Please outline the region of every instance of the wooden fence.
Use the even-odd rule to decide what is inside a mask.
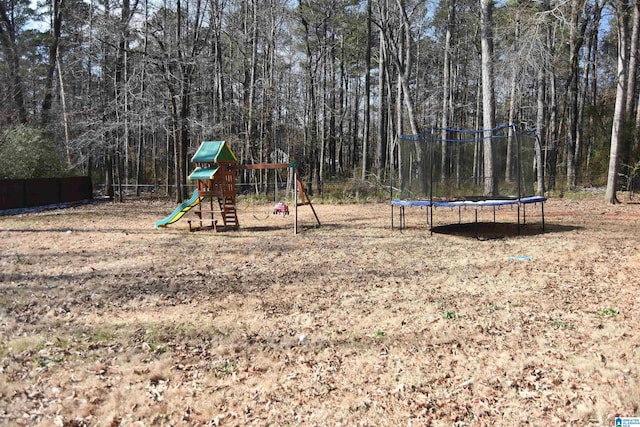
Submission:
[[[0,180],[0,210],[24,208],[80,201],[94,198],[93,197],[92,183],[90,177],[86,176],[80,177],[58,178],[23,179],[10,179]]]

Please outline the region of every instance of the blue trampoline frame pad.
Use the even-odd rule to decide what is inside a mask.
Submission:
[[[542,229],[544,233],[544,202],[548,199],[543,196],[530,196],[519,198],[504,198],[476,200],[452,200],[448,201],[438,200],[408,200],[396,199],[391,201],[392,211],[392,230],[394,227],[394,220],[393,207],[396,206],[400,208],[400,229],[405,228],[405,207],[426,207],[431,209],[437,207],[460,208],[464,207],[477,209],[484,207],[495,207],[511,205],[518,205],[518,228],[526,223],[526,214],[524,209],[524,205],[541,203],[542,207]],[[430,220],[427,216],[427,224],[430,225],[430,231],[433,227],[433,220],[432,215]],[[523,208],[523,222],[521,223],[519,210],[521,205]]]

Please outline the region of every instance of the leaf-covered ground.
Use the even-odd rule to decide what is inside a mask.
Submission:
[[[241,231],[189,233],[185,219],[165,229],[154,229],[155,221],[167,215],[175,206],[169,201],[131,201],[123,204],[99,203],[65,209],[0,217],[0,424],[32,426],[224,425],[399,426],[613,425],[614,416],[640,416],[640,204],[606,206],[600,195],[577,200],[555,199],[545,204],[546,234],[540,231],[540,207],[527,207],[527,226],[518,237],[514,225],[518,213],[509,207],[498,210],[494,226],[492,210],[479,211],[479,235],[472,226],[457,226],[458,210],[437,209],[434,217],[438,232],[430,235],[424,223],[425,210],[407,209],[407,230],[391,230],[391,213],[388,204],[315,205],[323,227],[316,228],[308,206],[299,210],[303,233],[293,237],[292,218],[269,214],[273,206],[246,207],[240,211]],[[474,219],[474,211],[461,211],[463,223]]]

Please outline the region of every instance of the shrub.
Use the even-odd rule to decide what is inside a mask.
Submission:
[[[16,127],[5,130],[0,133],[0,180],[5,178],[12,179],[44,178],[61,176],[65,168],[56,149],[54,140],[41,129],[25,125]]]

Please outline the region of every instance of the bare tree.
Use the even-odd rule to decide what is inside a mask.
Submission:
[[[14,9],[18,8],[17,2],[11,1],[8,2],[0,1],[0,43],[5,54],[8,67],[11,97],[13,103],[13,107],[18,123],[23,124],[27,122],[27,113],[25,104],[23,83],[20,70],[20,55],[17,44],[17,31],[15,18],[18,14]]]
[[[55,70],[59,64],[58,58],[59,56],[59,44],[61,35],[62,23],[62,9],[64,5],[64,0],[51,0],[50,6],[51,8],[51,24],[50,37],[49,54],[45,82],[44,95],[42,105],[41,119],[42,123],[46,125],[49,123],[53,97],[54,77]]]
[[[447,0],[447,17],[444,49],[442,85],[443,95],[442,99],[441,136],[442,141],[441,148],[441,174],[440,179],[443,183],[447,177],[447,169],[445,166],[447,163],[447,148],[449,144],[446,143],[448,133],[447,129],[450,125],[450,120],[453,113],[453,99],[452,76],[451,64],[452,60],[451,55],[452,44],[451,42],[453,30],[455,23],[455,16],[456,0]]]
[[[484,196],[493,196],[497,194],[497,177],[494,170],[494,156],[492,140],[493,133],[492,131],[495,127],[495,103],[494,82],[493,59],[493,23],[492,14],[494,5],[492,0],[480,0],[481,20],[482,91],[482,95],[484,138],[483,144]]]
[[[307,175],[313,189],[321,190],[324,179],[352,176],[365,179],[371,170],[383,177],[400,165],[395,138],[404,133],[418,133],[421,126],[466,127],[489,130],[502,121],[536,123],[540,145],[536,154],[537,192],[543,191],[542,172],[549,178],[548,188],[552,190],[560,167],[572,187],[581,179],[596,179],[605,172],[601,162],[589,162],[591,152],[600,157],[609,147],[600,130],[606,114],[602,97],[613,87],[605,77],[613,68],[608,51],[598,50],[598,23],[604,0],[543,0],[538,2],[481,0],[326,0],[291,2],[284,0],[167,0],[150,4],[133,20],[138,0],[47,0],[48,33],[25,29],[28,22],[40,19],[30,11],[28,0],[0,0],[0,75],[8,84],[0,87],[0,121],[3,126],[26,121],[45,123],[59,137],[65,125],[68,158],[84,168],[93,163],[107,184],[151,181],[177,185],[179,200],[186,196],[186,177],[190,167],[187,154],[201,138],[223,138],[235,144],[242,161],[265,161],[275,146],[286,150]],[[633,113],[640,114],[635,73],[640,26],[638,2],[608,0],[607,5],[626,5],[626,17],[635,16],[626,27],[628,59],[624,109],[630,126]],[[498,192],[498,175],[513,179],[514,165],[494,162],[491,138],[475,147],[474,179],[485,179],[483,191],[489,196]],[[441,180],[458,171],[455,150],[437,152],[442,164]],[[637,160],[638,150],[621,139],[619,130],[618,160],[627,164]],[[500,26],[493,26],[492,11],[500,18]],[[265,172],[258,177],[259,182],[269,179]]]
[[[415,119],[413,103],[411,96],[410,85],[410,73],[412,66],[412,48],[413,40],[411,32],[411,23],[403,0],[396,0],[395,5],[385,1],[378,1],[378,12],[379,20],[377,24],[380,28],[386,53],[391,60],[398,72],[399,86],[402,91],[402,98],[412,134],[418,134],[418,129]]]
[[[387,158],[387,146],[389,127],[388,120],[389,116],[388,111],[389,106],[388,99],[387,70],[389,69],[382,32],[380,29],[379,34],[378,72],[378,100],[377,105],[378,111],[377,134],[376,157],[376,169],[378,176],[382,176]]]
[[[635,95],[638,60],[638,45],[640,41],[640,3],[637,1],[632,1],[630,7],[632,9],[631,20],[631,28],[632,28],[630,36],[627,81],[627,86],[625,110],[625,119],[629,120],[632,116],[635,99]]]
[[[571,189],[575,188],[578,176],[579,164],[579,156],[575,154],[580,147],[576,145],[578,140],[579,126],[581,126],[579,119],[579,82],[580,52],[584,42],[584,36],[588,22],[585,12],[586,0],[571,0],[571,11],[569,31],[570,31],[569,42],[569,63],[570,71],[567,86],[568,119],[567,134],[566,159],[567,167],[566,171],[568,184]]]
[[[514,147],[516,138],[515,134],[514,123],[516,115],[516,108],[518,104],[516,97],[518,85],[518,76],[521,70],[520,59],[516,55],[516,60],[511,71],[511,76],[509,84],[509,99],[508,122],[509,126],[508,133],[505,173],[506,181],[509,182],[513,181],[515,173],[512,161]],[[520,34],[520,20],[516,18],[514,34],[514,44],[517,46],[519,42]]]
[[[371,70],[372,42],[372,0],[367,0],[367,15],[366,19],[367,23],[366,36],[365,71],[365,81],[363,134],[362,155],[362,179],[365,180],[368,168],[368,155],[370,143],[370,123],[371,115],[370,111],[371,93]]]
[[[319,187],[318,146],[319,143],[318,138],[319,131],[317,110],[318,102],[316,91],[318,76],[318,65],[319,61],[316,54],[314,54],[312,35],[312,28],[303,8],[312,6],[300,0],[300,6],[301,20],[304,30],[304,39],[306,54],[306,67],[307,79],[308,103],[306,107],[309,124],[305,133],[305,145],[309,147],[309,159],[310,167],[309,174],[310,178],[309,180],[312,184],[315,177],[315,184]],[[309,186],[308,191],[313,195],[313,186]]]
[[[618,182],[619,152],[621,144],[621,134],[624,118],[627,76],[628,58],[628,21],[626,18],[628,14],[628,5],[627,0],[616,0],[614,4],[616,12],[616,26],[618,34],[617,53],[617,77],[616,96],[611,134],[611,144],[610,149],[606,191],[605,192],[605,202],[612,204],[619,203],[616,194]]]
[[[204,25],[204,18],[208,11],[208,3],[197,0],[191,5],[188,0],[183,5],[182,0],[178,0],[175,14],[163,9],[162,18],[155,20],[150,29],[153,38],[160,53],[156,65],[160,71],[166,90],[167,102],[169,106],[171,121],[171,133],[174,145],[174,181],[176,188],[176,202],[181,202],[187,195],[186,183],[187,171],[189,166],[187,157],[191,134],[190,129],[193,96],[192,89],[193,81],[199,70],[202,54],[210,33],[210,28]]]

